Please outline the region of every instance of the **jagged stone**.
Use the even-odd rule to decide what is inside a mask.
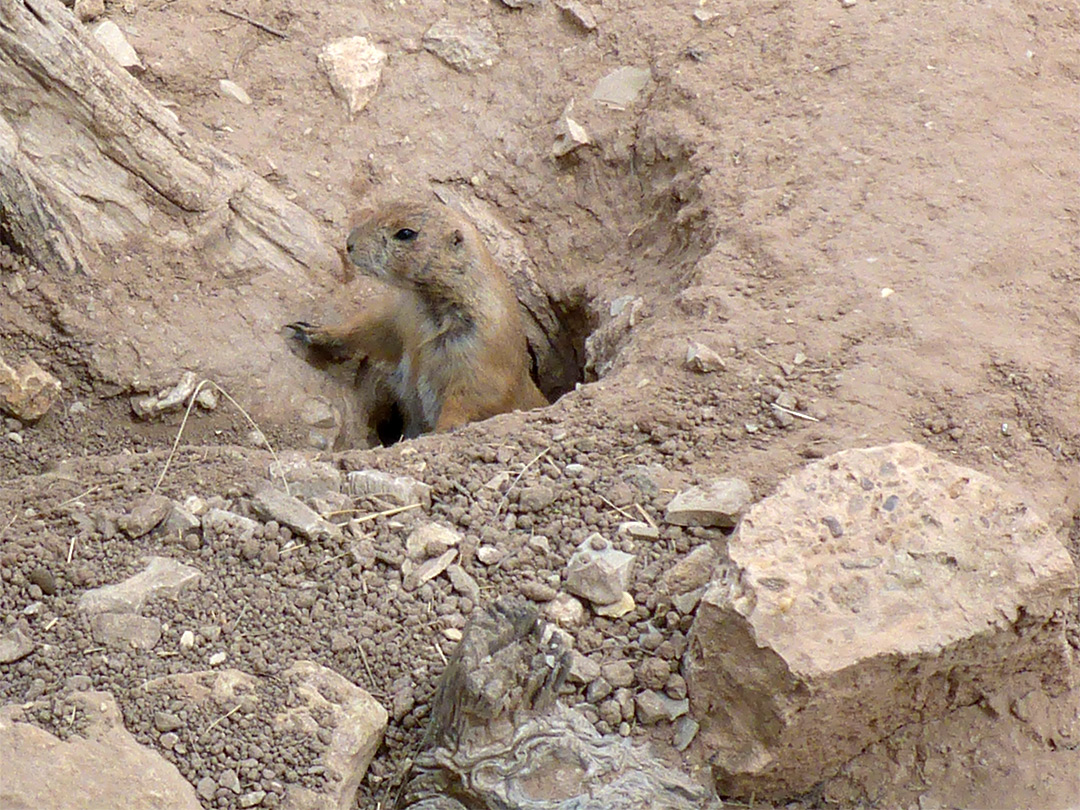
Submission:
[[[410,559],[419,561],[442,555],[448,550],[457,546],[461,540],[461,534],[455,530],[436,523],[423,523],[410,533],[406,539],[406,554]]]
[[[142,501],[133,509],[118,520],[118,527],[130,537],[136,539],[145,535],[165,520],[173,509],[173,503],[169,498],[159,495],[150,495]]]
[[[688,699],[676,700],[653,690],[646,690],[635,695],[636,716],[643,725],[655,725],[663,720],[671,722],[687,713],[689,709],[689,703]]]
[[[438,557],[429,559],[414,568],[404,575],[402,586],[405,591],[413,591],[445,571],[450,564],[457,557],[457,549],[450,549]]]
[[[635,560],[634,556],[617,550],[599,534],[594,534],[584,540],[567,564],[566,583],[567,590],[590,601],[595,605],[610,605],[621,601],[628,587]]]
[[[709,527],[731,527],[736,525],[740,516],[751,503],[752,495],[749,487],[742,479],[732,478],[718,479],[705,487],[693,487],[676,495],[669,504],[665,512],[665,521],[675,525]]]
[[[270,486],[259,491],[252,500],[252,507],[259,516],[266,520],[274,520],[286,526],[309,541],[318,541],[340,536],[341,531],[339,527],[325,520],[316,512],[298,499]]]
[[[168,558],[154,556],[150,559],[146,568],[141,572],[120,583],[100,587],[84,593],[79,599],[78,608],[83,613],[122,612],[138,613],[148,597],[161,595],[175,597],[181,590],[194,584],[201,575],[198,570]]]
[[[713,349],[699,342],[694,341],[688,345],[684,360],[685,367],[689,370],[701,373],[709,373],[720,370],[724,370],[726,366],[724,359]]]
[[[1040,677],[1044,688],[1068,690],[1071,665],[1063,618],[1077,589],[1076,570],[1052,529],[1023,502],[982,473],[953,464],[910,442],[869,449],[844,451],[806,467],[782,483],[775,494],[751,508],[729,542],[730,568],[710,585],[698,606],[685,665],[694,714],[702,725],[696,743],[713,764],[721,792],[737,796],[778,797],[805,792],[868,747],[905,725],[934,721],[1024,677]]]
[[[696,547],[663,574],[662,581],[665,592],[674,596],[691,592],[709,583],[720,557],[710,543],[706,543]]]
[[[0,635],[0,663],[6,664],[18,661],[30,654],[35,649],[35,643],[24,627],[16,626]]]
[[[480,19],[474,24],[465,24],[441,20],[432,25],[423,36],[423,47],[457,70],[468,72],[491,66],[501,49],[497,42],[494,28],[488,19]]]
[[[319,68],[325,73],[335,94],[346,103],[351,117],[363,110],[378,90],[382,69],[387,57],[386,53],[362,36],[354,36],[329,42],[320,52],[317,60]]]

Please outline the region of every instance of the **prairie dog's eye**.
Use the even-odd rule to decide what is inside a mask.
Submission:
[[[418,234],[417,231],[407,228],[402,228],[393,234],[393,239],[400,241],[410,241],[416,238]]]

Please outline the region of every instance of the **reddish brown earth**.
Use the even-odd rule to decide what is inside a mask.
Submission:
[[[147,66],[141,83],[173,108],[193,134],[229,151],[320,218],[343,242],[352,210],[377,195],[439,188],[481,201],[517,235],[577,339],[610,320],[610,302],[629,294],[644,302],[605,374],[544,411],[514,415],[364,456],[363,462],[421,477],[436,486],[436,515],[479,537],[513,545],[522,529],[551,537],[554,549],[482,575],[486,596],[560,570],[577,539],[623,520],[599,495],[658,514],[669,495],[609,494],[628,467],[659,462],[685,483],[722,473],[744,477],[759,498],[804,461],[839,449],[911,438],[1026,492],[1078,557],[1080,357],[1080,9],[1028,0],[992,4],[733,2],[587,2],[597,28],[587,32],[549,2],[512,11],[497,2],[249,3],[236,9],[288,34],[284,40],[227,16],[203,0],[108,5]],[[310,290],[257,290],[260,278],[223,278],[191,258],[169,267],[147,267],[134,256],[84,279],[57,279],[3,256],[0,354],[31,356],[64,382],[63,401],[36,426],[8,421],[0,439],[0,616],[7,623],[27,604],[26,577],[45,558],[63,582],[47,609],[72,626],[44,664],[36,654],[0,679],[0,699],[21,702],[37,677],[51,708],[67,675],[84,671],[117,695],[130,729],[151,744],[153,707],[124,692],[151,675],[195,663],[173,658],[102,665],[87,655],[73,607],[80,591],[136,571],[143,545],[98,538],[66,562],[78,514],[119,514],[154,485],[181,416],[150,424],[132,420],[128,395],[173,383],[185,367],[217,380],[245,405],[278,449],[304,446],[296,415],[303,381],[322,375],[289,350],[279,325],[298,318],[341,315],[370,285],[315,278]],[[217,623],[238,630],[235,665],[244,670],[261,655],[270,671],[300,655],[316,657],[384,698],[412,677],[421,706],[441,665],[433,640],[420,641],[445,593],[420,606],[387,605],[384,593],[364,598],[383,568],[326,575],[316,552],[258,568],[229,551],[205,549],[190,556],[216,569],[212,584],[161,611],[175,611],[174,627]],[[827,782],[807,805],[1067,807],[1080,795],[1077,737],[1042,731],[1031,721],[970,707],[925,730],[915,746],[934,767],[922,785],[893,784],[887,755],[856,779]],[[513,528],[493,521],[478,489],[500,471],[516,472],[543,452],[520,484],[547,482],[547,464],[583,463],[596,478]],[[315,64],[323,43],[364,34],[389,54],[378,94],[352,122]],[[181,452],[163,486],[167,495],[239,498],[266,467],[259,452],[200,449]],[[423,31],[442,17],[491,20],[502,49],[489,69],[458,73],[421,47]],[[319,617],[235,620],[259,573],[335,584]],[[597,80],[621,65],[647,68],[653,78],[628,110],[612,110],[589,100]],[[361,798],[372,803],[417,735],[422,710],[393,724]],[[185,445],[246,445],[250,426],[227,405],[188,424]],[[594,143],[556,161],[550,153],[557,121],[569,101]],[[726,370],[703,376],[681,368],[688,341],[707,343],[726,359]],[[334,631],[382,652],[366,675],[358,658],[321,647]],[[641,564],[662,567],[689,548],[693,535],[676,528]],[[246,107],[216,92],[219,78],[236,80],[254,100]],[[801,416],[778,422],[769,402],[789,391]],[[401,528],[381,520],[373,543],[394,549]],[[625,640],[632,624],[611,622],[594,639],[605,656],[604,633]],[[62,726],[59,706],[32,715],[54,731]],[[99,310],[92,322],[68,316],[92,299]],[[129,450],[153,454],[103,463],[98,459]],[[178,766],[194,782],[202,771],[189,762]],[[260,639],[281,632],[285,641],[260,648]],[[270,603],[293,597],[275,586]]]

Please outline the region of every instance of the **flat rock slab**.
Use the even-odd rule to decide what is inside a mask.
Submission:
[[[388,712],[367,692],[332,670],[310,661],[297,661],[283,675],[283,679],[298,697],[302,705],[274,717],[274,726],[317,738],[329,733],[330,741],[322,756],[325,780],[323,787],[318,791],[293,785],[289,785],[284,807],[308,810],[347,810],[355,805],[355,794],[382,739],[388,722]]]
[[[154,556],[150,560],[145,570],[120,583],[100,587],[84,593],[79,599],[78,607],[81,612],[92,614],[108,612],[117,613],[138,613],[148,598],[156,595],[174,596],[197,581],[201,574],[198,570],[168,558]]]
[[[377,470],[355,470],[347,473],[346,482],[348,493],[354,497],[361,497],[371,495],[381,495],[393,497],[403,505],[420,504],[425,510],[431,507],[431,486],[407,476],[397,476]]]
[[[258,492],[252,500],[252,507],[259,516],[267,520],[273,520],[288,527],[309,541],[325,540],[340,536],[340,528],[323,519],[320,515],[297,498],[273,488],[264,488]]]
[[[91,623],[91,629],[95,642],[114,648],[132,648],[140,650],[152,650],[161,639],[162,627],[160,620],[154,617],[144,617],[129,613],[101,613],[93,616]]]
[[[678,494],[672,499],[665,511],[665,521],[671,524],[683,526],[714,527],[730,528],[736,525],[739,518],[751,503],[752,495],[749,485],[740,479],[732,478],[721,478],[706,486],[693,487]]]
[[[85,737],[75,736],[64,742],[38,727],[18,721],[18,708],[11,706],[0,709],[0,761],[3,775],[0,779],[0,808],[40,808],[50,810],[84,810],[88,808],[125,808],[129,810],[200,810],[201,806],[192,787],[174,766],[152,749],[142,746],[123,728],[118,707],[110,694],[86,691],[76,697],[83,702],[90,725]]]
[[[1066,689],[1072,676],[1062,617],[1077,587],[1076,570],[1051,528],[1026,505],[980,472],[957,466],[910,442],[870,449],[845,451],[810,465],[781,484],[776,494],[750,508],[728,546],[731,564],[707,589],[696,612],[686,665],[694,716],[702,725],[696,742],[712,760],[721,793],[778,798],[807,790],[870,745],[909,723],[928,723],[1006,686],[1025,673],[1038,672],[1047,688]]]

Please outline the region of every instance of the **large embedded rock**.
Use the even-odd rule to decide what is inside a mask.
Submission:
[[[1077,586],[1075,568],[1052,530],[1029,507],[981,473],[954,465],[913,443],[844,452],[808,466],[747,512],[729,545],[730,567],[709,587],[698,606],[686,664],[694,716],[702,723],[697,742],[714,764],[721,793],[762,798],[804,792],[872,744],[908,724],[930,722],[1036,672],[1046,687],[1066,689],[1072,676],[1062,617]]]
[[[293,785],[289,786],[285,806],[310,810],[346,810],[354,806],[356,792],[381,741],[388,722],[388,713],[370,694],[332,670],[310,661],[297,661],[283,674],[284,681],[304,705],[291,708],[272,719],[275,727],[317,739],[328,733],[331,739],[322,756],[325,781],[318,791]]]
[[[314,460],[301,452],[285,452],[279,454],[277,461],[271,464],[268,471],[268,478],[275,482],[283,478],[287,481],[290,494],[297,497],[324,497],[328,494],[340,493],[344,483],[344,476],[334,463]]]
[[[425,509],[431,508],[431,487],[413,478],[406,476],[395,476],[378,470],[355,470],[347,473],[346,484],[348,494],[354,497],[360,497],[373,495],[388,496],[396,499],[404,506],[419,504]]]
[[[0,808],[46,808],[50,810],[82,810],[86,808],[125,808],[129,810],[199,810],[200,804],[192,787],[174,766],[152,749],[142,746],[123,727],[119,709],[111,695],[98,692],[74,694],[74,699],[82,702],[89,725],[84,737],[74,736],[66,742],[31,724],[19,722],[17,707],[9,706],[0,711],[0,761],[3,775],[0,779]]]

